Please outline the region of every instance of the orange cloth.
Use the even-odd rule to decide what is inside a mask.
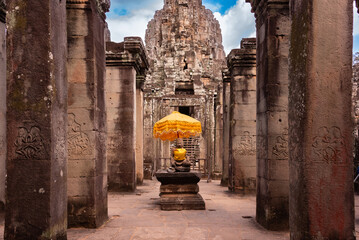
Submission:
[[[186,159],[186,151],[187,153],[186,149],[182,148],[178,148],[174,150],[174,160],[177,161],[182,161]]]
[[[168,115],[157,122],[155,124],[153,128],[153,136],[160,139],[164,141],[168,140],[172,141],[178,138],[188,138],[192,136],[199,136],[202,131],[201,126],[201,122],[186,115],[175,111],[172,114]]]

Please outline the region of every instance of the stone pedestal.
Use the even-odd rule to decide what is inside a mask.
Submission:
[[[69,86],[68,109],[68,154],[69,158],[68,185],[68,210],[69,226],[99,227],[107,220],[107,175],[106,152],[106,120],[104,91],[105,75],[105,54],[104,31],[106,26],[103,12],[107,11],[106,4],[100,6],[94,1],[88,1],[66,0],[67,6],[68,62],[67,66]]]
[[[257,40],[257,149],[257,200],[256,219],[263,226],[271,230],[287,229],[289,217],[289,177],[288,154],[288,63],[290,24],[289,11],[289,0],[246,0],[246,2],[250,2],[256,18]]]
[[[290,82],[289,93],[290,173],[290,228],[292,240],[309,239],[355,239],[354,214],[352,143],[353,122],[351,113],[352,69],[352,45],[353,1],[327,1],[325,7],[310,0],[291,0],[291,45],[289,59],[289,76]]]
[[[243,193],[256,193],[256,188],[257,166],[256,159],[256,72],[256,38],[242,39],[241,49],[235,49],[231,51],[227,58],[231,78],[230,91],[230,119],[229,150],[230,154],[229,162],[230,166],[229,171],[229,189],[234,192]]]
[[[169,173],[165,171],[157,171],[156,176],[157,180],[161,182],[160,193],[160,202],[162,210],[205,210],[205,203],[202,197],[199,193],[199,188],[198,183],[201,178],[201,173],[197,172],[181,172]]]
[[[136,156],[139,152],[135,145],[141,142],[136,140],[137,132],[136,126],[138,117],[136,115],[137,108],[136,91],[136,84],[137,76],[144,76],[148,66],[146,53],[141,38],[133,37],[126,37],[124,42],[119,43],[109,42],[106,45],[106,81],[106,98],[108,103],[107,110],[108,136],[108,142],[107,146],[109,191],[134,191],[136,188],[137,177],[136,170]]]
[[[45,0],[41,1],[35,0],[7,0],[7,53],[7,162],[5,231],[4,239],[11,240],[19,239],[66,240],[67,223],[67,90],[66,67],[67,44],[66,33],[66,1]]]

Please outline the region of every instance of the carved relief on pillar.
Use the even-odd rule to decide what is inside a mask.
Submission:
[[[289,154],[288,151],[288,129],[286,128],[280,136],[277,136],[275,145],[273,146],[272,151],[272,156],[276,159],[288,159]]]
[[[38,126],[32,125],[34,126],[27,127],[29,126],[22,126],[18,128],[18,131],[17,136],[14,145],[15,145],[15,149],[16,159],[33,159],[42,160],[46,158],[47,156],[46,152],[43,138],[41,134],[41,128]]]
[[[241,137],[240,140],[240,142],[234,145],[234,155],[246,155],[248,156],[257,154],[256,153],[256,142],[255,138],[249,131],[245,131]]]
[[[91,146],[89,138],[87,134],[82,131],[81,126],[76,120],[76,115],[72,113],[69,113],[68,116],[68,140],[67,138],[68,144],[68,154],[70,158],[79,155],[91,155],[93,151],[93,146]]]
[[[344,164],[346,159],[346,151],[343,137],[341,131],[339,127],[334,126],[330,128],[325,126],[318,129],[316,137],[313,138],[312,149],[312,155],[314,162],[324,162],[330,164]]]
[[[0,136],[0,153],[4,153],[6,149],[5,148],[5,136],[1,135]]]
[[[115,151],[123,148],[126,144],[126,138],[118,133],[117,134],[116,136],[109,137],[109,139],[107,145],[107,149],[111,151]]]

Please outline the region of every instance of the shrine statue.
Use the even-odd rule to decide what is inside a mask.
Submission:
[[[172,147],[171,152],[171,163],[172,167],[167,170],[170,172],[189,172],[190,170],[191,164],[186,155],[187,151],[183,147],[183,139],[179,138],[178,137],[176,147]]]

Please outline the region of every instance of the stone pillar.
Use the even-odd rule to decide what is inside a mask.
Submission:
[[[136,188],[136,135],[136,104],[136,75],[144,76],[148,66],[146,53],[141,38],[135,37],[127,37],[123,43],[107,42],[107,49],[106,61],[107,69],[106,98],[109,103],[107,109],[108,115],[107,119],[108,125],[108,160],[109,182],[109,190],[114,191],[134,191]]]
[[[289,40],[290,29],[289,8],[289,0],[273,0],[269,1],[259,0],[245,0],[251,2],[252,10],[255,14],[256,19],[257,37],[257,201],[256,218],[259,223],[268,229],[275,230],[288,228],[289,210],[289,186],[288,145],[288,66]]]
[[[221,185],[224,186],[228,186],[229,168],[229,144],[230,122],[230,110],[230,80],[231,80],[230,76],[230,72],[226,69],[223,73],[223,152],[223,157],[222,172]]]
[[[215,99],[215,128],[214,145],[215,149],[214,154],[214,171],[213,178],[216,179],[222,179],[223,159],[223,119],[223,86],[221,83],[218,87],[218,94]]]
[[[292,23],[289,74],[290,83],[289,92],[290,174],[290,219],[291,239],[355,239],[354,216],[352,142],[353,125],[351,113],[351,97],[352,57],[353,1],[329,1],[325,8],[308,0],[291,0],[291,15]]]
[[[146,97],[145,95],[144,101],[144,148],[143,152],[144,156],[144,164],[143,168],[144,172],[144,179],[152,179],[152,173],[154,168],[155,156],[155,142],[153,138],[154,105],[155,98],[151,97]],[[150,95],[152,93],[145,92],[146,95]]]
[[[136,178],[137,184],[141,184],[143,183],[144,173],[143,164],[144,166],[144,154],[143,150],[144,146],[144,108],[143,109],[144,104],[143,87],[145,79],[145,76],[138,75],[136,79]]]
[[[68,185],[68,219],[70,227],[81,226],[93,228],[101,226],[108,219],[107,208],[107,191],[106,138],[106,118],[104,93],[105,73],[105,45],[104,41],[105,17],[104,12],[108,11],[108,5],[99,6],[97,1],[85,1],[67,0],[68,52],[68,62],[67,66],[69,86],[68,109],[68,154],[69,158]]]
[[[67,127],[67,92],[66,69],[67,42],[66,37],[66,2],[46,0],[40,2],[36,0],[29,0],[25,2],[21,0],[7,0],[7,69],[7,163],[7,176],[5,230],[4,239],[66,239],[67,217],[67,139],[66,133]]]
[[[245,193],[256,193],[256,178],[257,174],[256,167],[256,38],[249,39],[243,39],[241,43],[241,49],[235,49],[231,51],[227,58],[231,78],[230,103],[230,129],[229,138],[230,174],[229,189],[234,192]]]
[[[5,190],[6,162],[6,119],[6,44],[5,23],[6,13],[4,0],[0,0],[0,211],[4,211],[5,195]]]

